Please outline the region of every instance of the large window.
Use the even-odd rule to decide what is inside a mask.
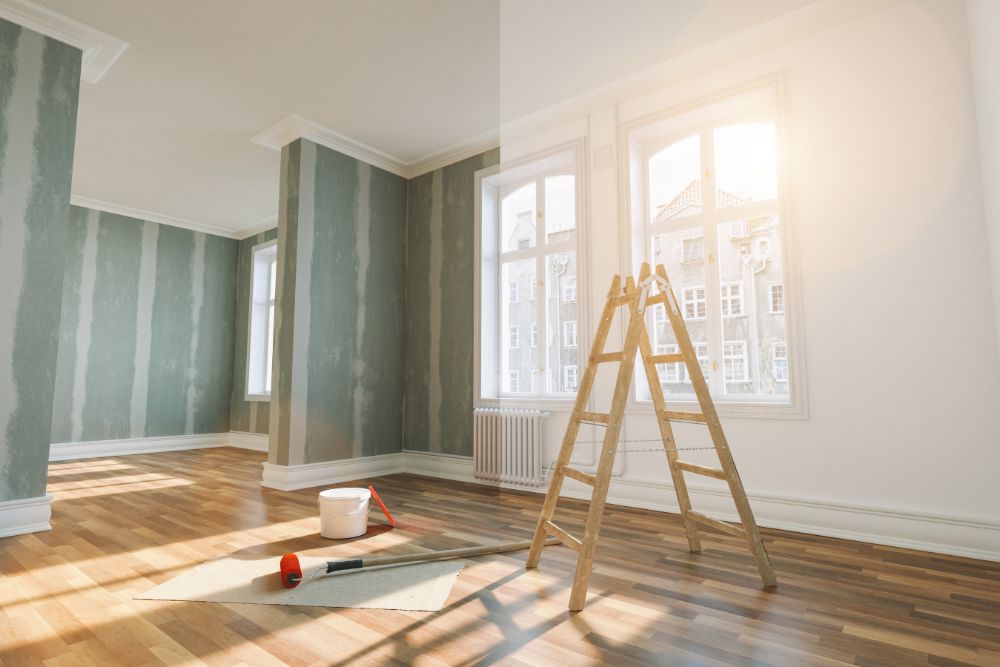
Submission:
[[[790,359],[788,354],[789,336],[785,313],[785,272],[778,165],[777,105],[774,90],[750,92],[633,126],[629,132],[633,272],[644,261],[665,266],[712,395],[717,402],[789,404]],[[678,365],[663,365],[658,374],[667,399],[694,400],[693,389],[686,371]],[[675,350],[677,342],[664,314],[652,308],[648,316],[655,350]],[[644,374],[637,378],[637,399],[650,400]]]
[[[483,396],[501,398],[522,396],[568,398],[575,390],[579,363],[578,340],[578,228],[577,217],[578,187],[576,150],[566,150],[559,154],[500,170],[481,179],[479,328],[480,334],[480,384]],[[524,332],[527,344],[522,345],[515,331]]]
[[[246,396],[248,400],[267,400],[271,393],[272,358],[273,348],[276,284],[277,249],[276,240],[255,246],[252,250],[251,273],[251,294],[247,362],[247,379]]]

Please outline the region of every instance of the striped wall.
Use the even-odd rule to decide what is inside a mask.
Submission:
[[[237,241],[216,236],[73,206],[69,216],[51,439],[54,443],[228,432],[233,366]]]
[[[253,401],[246,401],[246,382],[250,300],[251,296],[252,272],[252,247],[278,237],[276,228],[239,241],[236,287],[233,376],[230,421],[230,429],[234,431],[264,434],[269,432],[269,402]]]
[[[45,491],[59,324],[66,221],[69,203],[81,61],[81,51],[0,19],[0,487],[0,501],[43,496]]]
[[[500,151],[492,150],[423,175],[408,181],[405,316],[406,325],[404,378],[405,398],[404,445],[406,449],[472,456],[474,300],[474,277],[475,171],[498,163]]]
[[[278,240],[278,293],[269,431],[271,464],[290,465],[398,452],[402,444],[402,415],[403,293],[405,249],[406,181],[402,178],[306,140],[297,140],[282,150]]]

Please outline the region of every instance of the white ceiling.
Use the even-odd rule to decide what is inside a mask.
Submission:
[[[128,48],[98,84],[82,83],[73,185],[74,196],[201,224],[232,234],[258,227],[277,213],[279,154],[250,140],[261,131],[292,113],[409,165],[497,129],[501,111],[507,120],[558,102],[808,4],[812,0],[617,0],[501,0],[281,0],[175,0],[137,3],[133,0],[37,0],[40,4],[130,43]]]

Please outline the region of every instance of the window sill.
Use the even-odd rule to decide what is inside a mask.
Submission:
[[[714,401],[716,410],[720,418],[749,419],[805,420],[809,418],[806,406],[793,403],[773,403],[757,401],[735,402]],[[626,415],[632,414],[653,416],[655,413],[650,400],[637,400],[633,398],[627,408]],[[671,400],[667,398],[666,402],[669,410],[700,412],[700,406],[696,400]]]
[[[519,409],[536,409],[548,412],[567,413],[572,411],[576,396],[563,399],[555,398],[513,397],[491,398],[480,398],[474,402],[474,408],[496,408]]]
[[[246,394],[244,398],[245,402],[270,402],[270,395],[262,394]]]

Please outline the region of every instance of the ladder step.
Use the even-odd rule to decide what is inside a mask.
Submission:
[[[691,510],[687,514],[688,518],[707,527],[713,528],[721,532],[741,538],[745,538],[746,534],[744,529],[741,525],[736,525],[717,520],[695,511]]]
[[[664,354],[662,355],[654,355],[649,357],[649,361],[654,364],[669,363],[684,363],[684,358],[682,354]]]
[[[627,304],[632,302],[636,297],[637,293],[630,294],[621,294],[610,298],[609,301],[615,306],[619,306]]]
[[[593,356],[592,363],[622,362],[624,358],[624,352],[614,352],[612,353],[604,353]]]
[[[665,302],[665,293],[658,293],[658,294],[648,297],[646,301],[647,306],[659,304]]]
[[[582,471],[571,468],[567,466],[563,466],[561,469],[564,475],[581,482],[594,486],[596,485],[596,476]]]
[[[558,538],[564,544],[579,552],[582,547],[581,541],[547,519],[543,524],[544,531]]]
[[[607,425],[610,419],[610,415],[605,413],[582,412],[577,419],[577,421],[603,425]]]
[[[661,411],[661,415],[666,419],[670,421],[674,421],[700,423],[707,423],[707,420],[704,414],[695,412],[673,411]]]
[[[725,471],[718,469],[678,460],[673,463],[679,469],[689,472],[706,476],[712,477],[723,480],[727,479]]]

